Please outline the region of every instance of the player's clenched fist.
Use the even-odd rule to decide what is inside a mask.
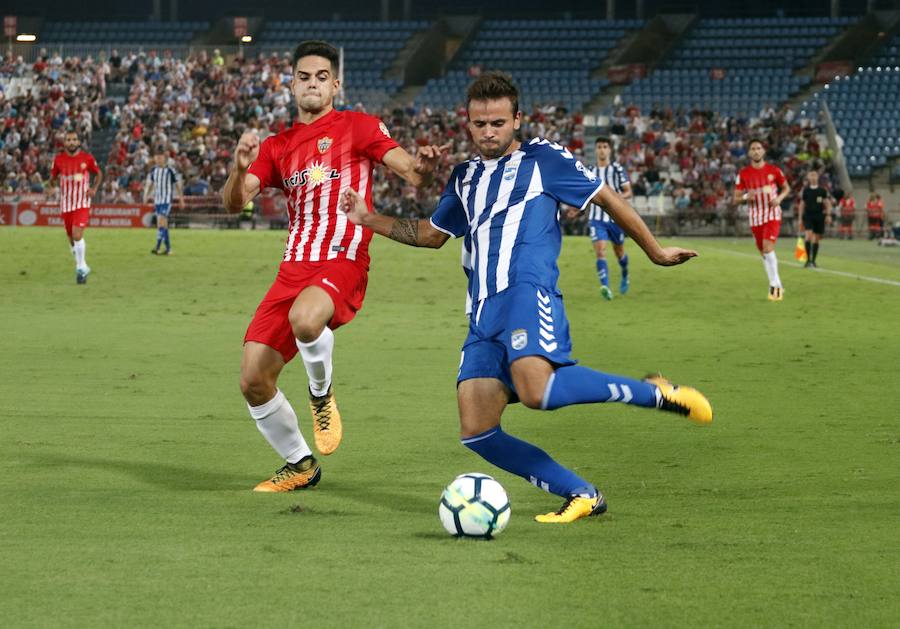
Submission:
[[[350,221],[354,224],[362,224],[364,217],[369,213],[365,200],[354,190],[349,188],[341,194],[340,201],[340,208],[347,216]]]
[[[245,172],[258,156],[260,143],[258,135],[252,131],[248,131],[243,133],[237,145],[235,153],[236,168]]]

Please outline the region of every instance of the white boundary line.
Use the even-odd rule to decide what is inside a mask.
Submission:
[[[813,272],[830,274],[849,278],[898,287],[900,287],[900,281],[891,280],[883,278],[868,276],[828,269],[812,268]],[[752,258],[761,258],[757,255],[712,247],[702,247],[706,249],[741,257]],[[791,266],[797,268],[804,268],[802,264],[790,261],[785,261],[779,260],[779,265]]]

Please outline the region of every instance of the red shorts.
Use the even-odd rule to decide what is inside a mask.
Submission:
[[[781,221],[779,220],[772,220],[760,225],[752,226],[751,229],[756,241],[756,245],[759,251],[763,251],[763,240],[769,240],[773,242],[777,240],[780,231]]]
[[[351,321],[362,306],[367,285],[368,270],[352,261],[343,259],[323,262],[282,262],[274,282],[258,307],[244,337],[244,342],[259,342],[279,351],[286,362],[290,361],[298,351],[295,338],[288,316],[296,297],[307,287],[317,286],[325,290],[332,299],[335,311],[327,326],[333,330]]]
[[[90,217],[90,212],[89,208],[81,208],[63,213],[62,216],[67,234],[71,237],[72,233],[74,227],[85,227],[88,225]]]

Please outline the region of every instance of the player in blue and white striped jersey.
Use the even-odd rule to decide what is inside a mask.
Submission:
[[[644,381],[599,372],[575,364],[563,301],[557,285],[558,261],[562,239],[559,218],[560,202],[583,209],[591,202],[602,204],[656,265],[679,265],[697,254],[691,250],[661,247],[634,210],[563,147],[539,138],[522,143],[514,138],[520,126],[517,89],[506,74],[487,71],[474,81],[467,93],[468,129],[480,155],[455,167],[431,220],[397,219],[370,212],[364,199],[350,189],[342,195],[341,206],[349,220],[406,245],[440,248],[451,236],[464,238],[463,263],[468,279],[469,334],[463,346],[457,384],[462,443],[487,461],[565,499],[559,511],[536,516],[537,521],[566,523],[607,510],[603,496],[594,485],[553,460],[546,452],[501,430],[500,417],[509,402],[521,401],[530,408],[550,410],[578,403],[619,402],[677,412],[705,425],[712,421],[711,405],[696,389],[675,386],[658,376]]]
[[[612,242],[614,252],[619,262],[621,270],[620,294],[625,295],[629,288],[628,257],[624,250],[625,233],[615,222],[603,206],[591,203],[590,207],[589,220],[590,237],[595,250],[597,274],[601,284],[601,295],[609,301],[614,297],[609,287],[609,277],[606,256],[606,241]],[[633,198],[631,184],[627,173],[619,163],[611,160],[613,146],[610,138],[601,136],[596,139],[595,150],[597,165],[592,169],[593,173],[604,181],[621,197],[626,200]]]
[[[177,194],[179,198],[179,203],[183,206],[182,182],[176,171],[171,167],[167,165],[167,155],[161,151],[154,155],[155,166],[148,175],[145,183],[144,194],[144,203],[150,203],[152,189],[154,209],[156,215],[158,231],[156,245],[151,251],[152,254],[158,254],[160,245],[164,243],[165,247],[164,255],[170,255],[171,249],[168,228],[168,218],[170,214],[173,197]]]

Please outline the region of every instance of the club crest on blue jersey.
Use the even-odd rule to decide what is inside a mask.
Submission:
[[[517,166],[508,166],[504,169],[503,178],[504,180],[509,181],[513,180],[515,177],[518,169]]]
[[[512,331],[511,336],[511,347],[515,350],[519,350],[523,349],[527,346],[528,340],[527,331],[524,329],[517,329]]]
[[[283,179],[283,187],[287,189],[308,185],[311,189],[328,181],[340,178],[340,173],[335,169],[329,167],[319,162],[315,162],[308,167],[301,171],[295,171],[289,178]]]

